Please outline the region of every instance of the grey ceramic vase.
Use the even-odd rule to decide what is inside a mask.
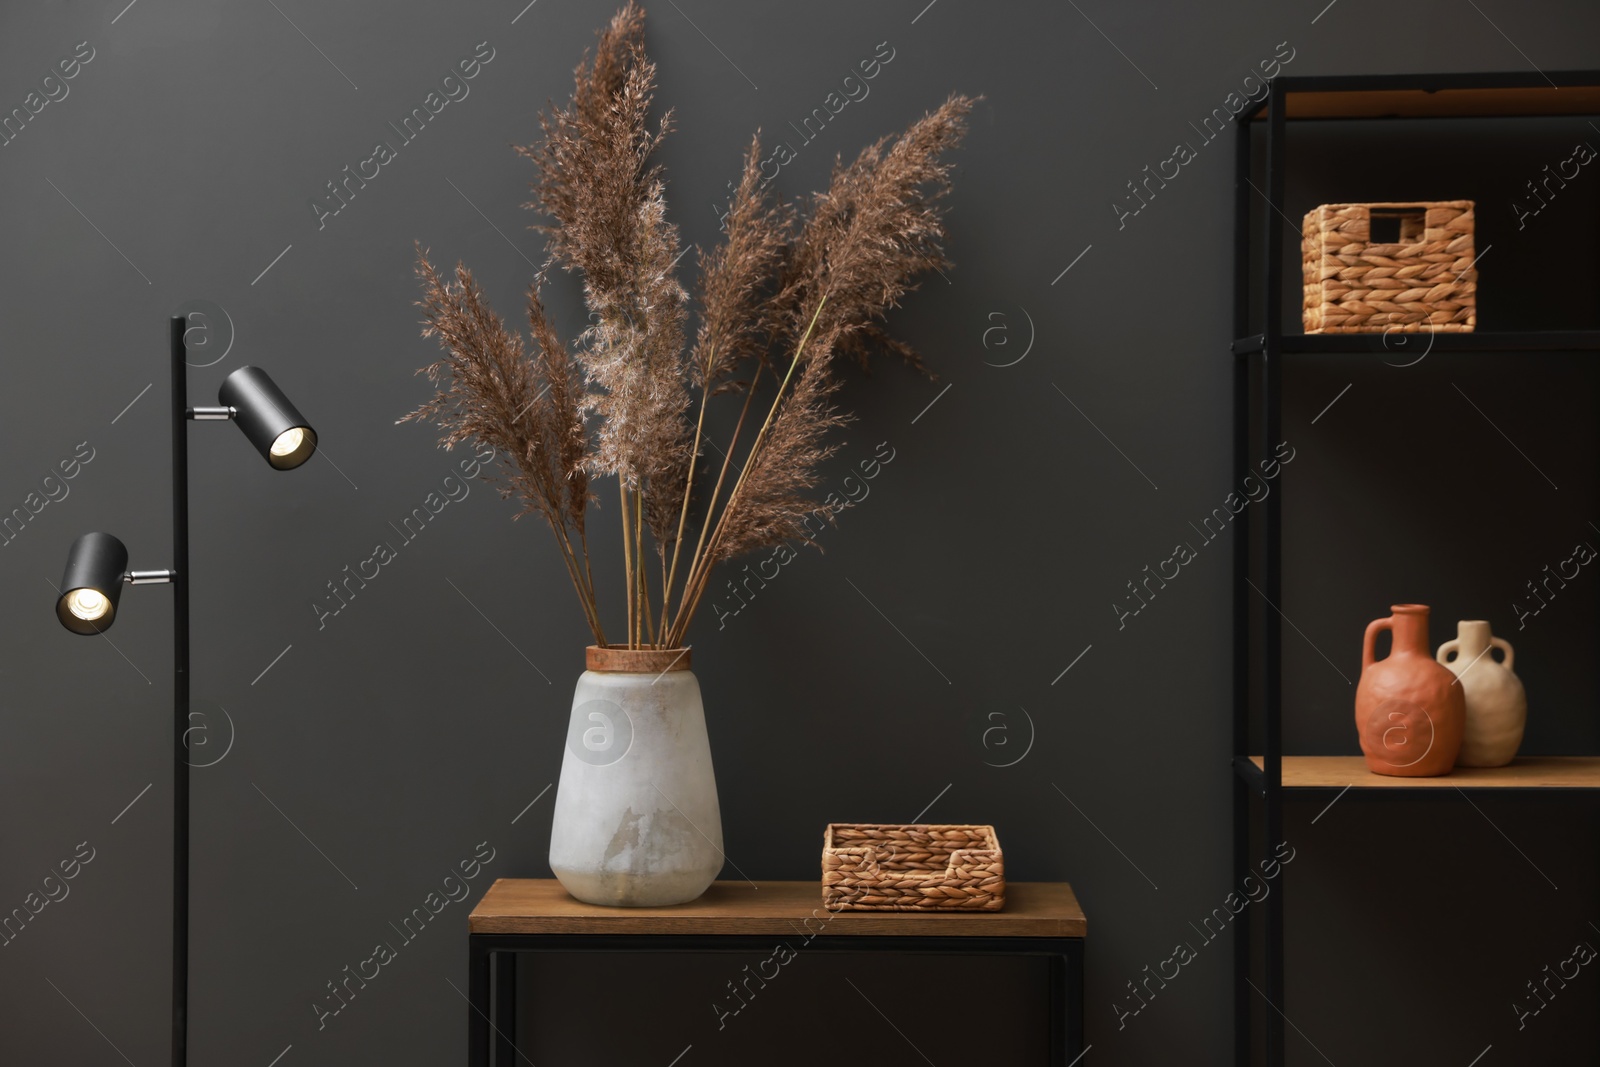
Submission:
[[[719,805],[699,685],[689,666],[689,650],[628,650],[591,646],[575,691],[555,805],[549,859],[553,873],[570,894],[581,901],[600,905],[649,907],[684,903],[698,898],[717,876],[724,863]]]

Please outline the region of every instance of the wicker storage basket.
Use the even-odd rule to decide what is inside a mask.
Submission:
[[[993,826],[859,824],[845,823],[826,826],[822,862],[823,904],[829,910],[918,910],[998,911],[1003,907],[1005,886],[1002,854]]]
[[[1470,332],[1475,328],[1474,202],[1464,201],[1369,203],[1323,205],[1305,215],[1303,230],[1304,326],[1307,334],[1411,332]]]

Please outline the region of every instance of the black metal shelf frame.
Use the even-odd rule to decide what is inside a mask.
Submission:
[[[1236,116],[1233,342],[1234,376],[1234,468],[1242,473],[1269,459],[1282,430],[1282,376],[1285,357],[1291,354],[1401,352],[1396,335],[1285,335],[1283,322],[1284,280],[1283,231],[1287,157],[1285,139],[1292,94],[1483,90],[1519,93],[1516,109],[1446,114],[1360,114],[1362,118],[1425,117],[1454,122],[1496,115],[1572,114],[1572,98],[1560,90],[1600,90],[1600,71],[1284,77],[1273,80],[1261,107]],[[1251,872],[1254,811],[1260,811],[1260,859],[1269,859],[1275,843],[1284,841],[1282,711],[1282,490],[1267,496],[1256,520],[1262,528],[1254,540],[1249,525],[1234,532],[1234,759],[1227,772],[1233,783],[1233,866],[1237,878]],[[1260,1032],[1267,1067],[1280,1067],[1285,1061],[1284,885],[1262,902],[1262,983],[1252,983],[1252,924],[1234,923],[1235,1061],[1242,1067],[1251,1065],[1256,1034]],[[1431,344],[1440,351],[1600,351],[1600,330],[1406,334],[1406,346]],[[1265,189],[1252,185],[1252,125],[1264,122]],[[1359,791],[1413,802],[1429,790],[1397,788]],[[1257,294],[1261,323],[1251,321],[1251,264],[1263,264]],[[1267,200],[1258,244],[1252,249],[1252,215],[1257,195]],[[1545,788],[1515,791],[1565,797],[1594,791]],[[1253,717],[1262,722],[1262,747],[1250,743]],[[1293,121],[1316,122],[1342,117],[1320,112]],[[1321,789],[1288,789],[1291,794],[1323,796]],[[1259,770],[1248,758],[1252,750],[1263,753]]]

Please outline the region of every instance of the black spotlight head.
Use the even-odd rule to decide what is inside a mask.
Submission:
[[[218,394],[219,403],[235,410],[234,420],[246,436],[273,468],[281,470],[297,468],[312,456],[317,444],[317,434],[266,373],[258,367],[243,366],[224,378]]]
[[[113,625],[128,560],[128,552],[120,540],[107,533],[93,532],[82,535],[71,545],[56,607],[58,618],[66,628],[77,634],[90,635],[101,633]]]

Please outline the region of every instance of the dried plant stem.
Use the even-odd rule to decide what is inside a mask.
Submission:
[[[633,550],[630,592],[632,608],[633,625],[630,648],[641,648],[643,643],[643,620],[641,614],[641,599],[639,589],[639,575],[645,564],[644,546],[638,533],[641,526],[637,495],[629,494],[629,517]]]
[[[668,614],[690,502],[696,464],[702,443],[705,412],[710,391],[709,384],[702,388],[699,409],[679,517],[672,553],[671,568],[663,575],[663,586],[661,620],[661,630],[664,636],[668,634]]]
[[[634,553],[632,594],[634,601],[633,609],[634,625],[633,641],[635,648],[642,644],[643,632],[640,585],[640,576],[645,568],[644,547],[642,537],[642,516],[638,490],[633,493],[630,503],[632,508]]]
[[[661,620],[656,629],[662,643],[657,647],[668,647],[664,644],[667,634],[667,612],[666,603],[670,589],[668,582],[668,564],[664,546],[658,546],[658,557],[660,565],[662,586],[663,607],[661,613]]]
[[[629,518],[628,493],[620,478],[618,482],[623,540],[624,563],[627,592],[626,600],[627,610],[627,635],[626,642],[628,649],[635,647],[634,629],[635,623],[635,592],[634,567],[631,544],[632,524]]]
[[[797,346],[789,367],[779,386],[762,426],[753,443],[703,554],[698,552],[686,583],[696,587],[693,597],[682,602],[673,637],[678,637],[684,633],[708,585],[712,559],[725,528],[725,519],[735,506],[749,473],[753,469],[788,386],[803,357],[805,349],[828,298],[827,293],[823,293]]]
[[[727,448],[723,454],[723,461],[709,501],[695,549],[690,558],[690,569],[684,580],[683,595],[680,599],[679,617],[674,619],[668,635],[674,646],[681,641],[686,631],[686,623],[683,618],[683,605],[688,602],[694,583],[694,577],[711,527],[716,504],[720,496],[740,436],[753,400],[762,365],[757,363],[742,406]]]
[[[598,643],[603,647],[607,644],[598,610],[598,600],[590,560],[590,555],[584,530],[579,529],[579,538],[582,551],[584,570],[587,586],[592,617],[592,626]]]
[[[592,574],[586,584],[585,575],[588,567],[587,546],[583,547],[584,561],[584,571],[579,570],[576,555],[564,526],[554,526],[562,549],[563,560],[567,567],[571,579],[578,593],[586,619],[598,643],[603,646],[605,642],[604,633],[599,621],[595,595],[592,585]]]
[[[654,623],[651,615],[648,585],[648,570],[643,551],[644,511],[643,490],[636,490],[634,499],[635,513],[635,526],[634,541],[636,548],[635,568],[638,584],[638,602],[635,613],[638,620],[637,642],[642,646],[647,638],[654,644]]]
[[[592,584],[592,574],[586,582],[584,571],[580,571],[576,554],[564,525],[552,519],[551,525],[557,536],[562,555],[571,580],[578,594],[585,618],[598,642],[603,645],[605,641],[598,614],[597,602]],[[587,545],[583,547],[584,567],[588,568]]]

